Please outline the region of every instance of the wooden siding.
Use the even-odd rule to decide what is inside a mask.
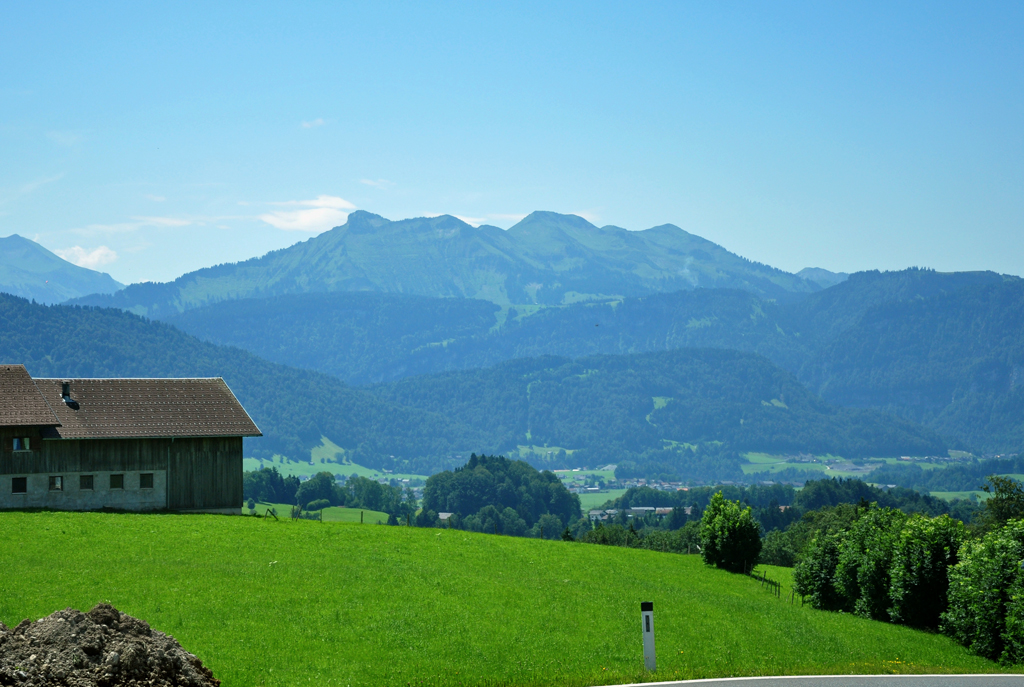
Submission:
[[[41,439],[37,427],[0,428],[0,475],[23,474],[48,474],[165,470],[167,475],[167,507],[172,510],[206,510],[240,508],[243,500],[242,477],[242,437],[154,439],[81,439],[69,440]],[[13,452],[13,437],[30,436],[30,452]]]

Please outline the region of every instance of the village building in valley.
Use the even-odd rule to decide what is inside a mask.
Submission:
[[[222,378],[152,379],[84,379],[32,378],[23,365],[0,365],[0,509],[41,508],[68,510],[118,509],[139,511],[165,510],[238,513],[243,499],[243,438],[262,434]]]

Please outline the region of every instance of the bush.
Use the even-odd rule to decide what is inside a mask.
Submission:
[[[712,498],[702,517],[700,529],[701,553],[705,563],[736,572],[742,572],[745,565],[752,565],[757,562],[761,549],[760,526],[754,518],[749,507],[742,510],[738,502],[725,499],[720,490]]]
[[[837,591],[834,581],[844,531],[821,530],[811,541],[804,557],[796,566],[793,573],[794,588],[797,593],[810,598],[812,607],[821,610],[848,610],[845,606],[845,597]]]
[[[932,519],[916,515],[910,517],[904,524],[894,547],[891,566],[890,617],[895,622],[923,628],[938,628],[941,614],[947,610],[948,576],[949,568],[957,564],[959,550],[966,538],[966,530],[962,522],[945,515]]]
[[[781,530],[772,530],[764,539],[759,561],[764,564],[788,567],[792,567],[796,564],[797,553],[791,536]]]
[[[896,541],[907,516],[902,511],[872,505],[861,514],[847,533],[840,548],[834,581],[837,592],[843,597],[843,608],[865,617],[877,620],[889,620],[890,590],[890,568]]]
[[[961,549],[958,563],[949,570],[948,610],[941,616],[942,631],[981,656],[1010,663],[1024,662],[1024,649],[1022,645],[1021,626],[1024,580],[1021,564],[1024,553],[1024,520],[1011,520],[1003,527],[987,534],[981,539],[967,542]]]
[[[330,500],[322,499],[318,499],[320,500],[315,500],[308,503],[305,508],[306,511],[319,511],[323,509],[331,506]]]

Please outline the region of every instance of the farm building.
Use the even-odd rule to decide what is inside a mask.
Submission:
[[[0,365],[0,509],[16,508],[162,510],[238,513],[242,502],[242,438],[262,435],[222,378],[168,379],[33,379],[23,365]]]

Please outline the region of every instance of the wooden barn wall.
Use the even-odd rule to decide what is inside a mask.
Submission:
[[[167,470],[168,509],[176,510],[237,508],[242,506],[242,437],[205,438],[42,440],[37,428],[16,428],[0,427],[0,474],[72,473]],[[30,436],[30,451],[13,452],[13,437]]]

